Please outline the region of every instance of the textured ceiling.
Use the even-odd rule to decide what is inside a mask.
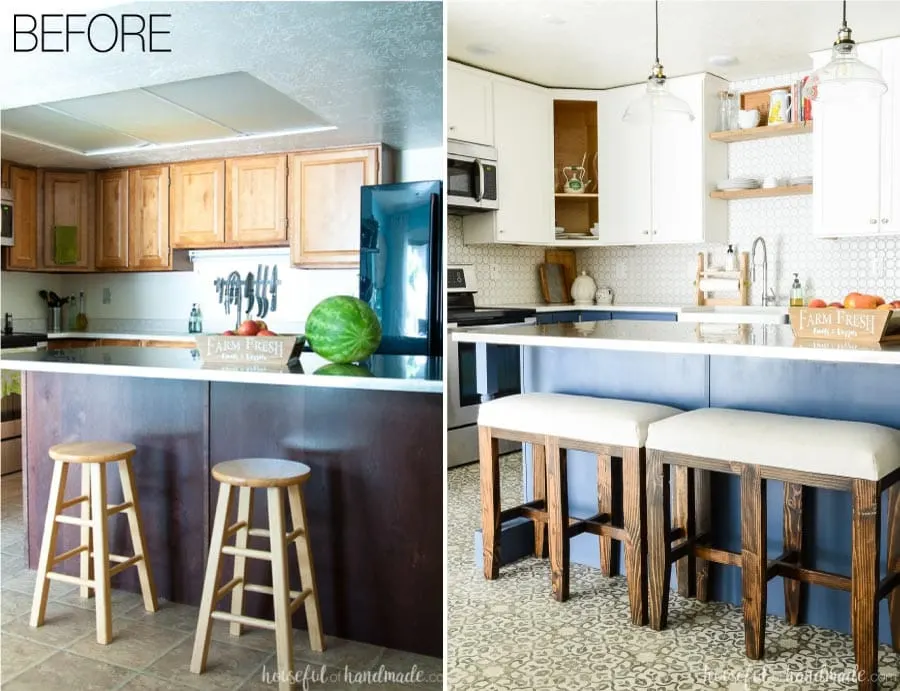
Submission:
[[[647,77],[654,55],[654,4],[646,0],[447,0],[448,55],[451,59],[552,87],[606,88],[643,81]],[[670,76],[710,71],[732,80],[811,69],[810,52],[831,47],[841,18],[841,3],[837,0],[664,0],[659,3],[660,25],[660,58]],[[900,35],[900,0],[851,0],[848,4],[848,20],[855,40],[861,42]],[[711,55],[732,54],[740,61],[731,67],[715,67],[708,62]]]
[[[67,53],[13,53],[9,14],[0,28],[0,106],[5,109],[235,71],[246,71],[299,102],[339,129],[332,131],[224,144],[195,145],[157,151],[86,158],[4,135],[0,139],[0,154],[5,159],[41,166],[97,168],[379,142],[401,149],[442,146],[443,27],[441,2],[157,2],[126,4],[75,0],[65,5],[66,11],[96,13],[100,5],[114,5],[109,12],[172,13],[171,53],[95,53],[83,48]],[[4,7],[34,12],[34,3],[24,0],[4,1]]]

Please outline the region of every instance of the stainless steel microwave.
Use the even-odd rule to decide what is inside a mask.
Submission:
[[[457,213],[468,213],[497,210],[499,206],[498,191],[498,165],[496,148],[457,140],[448,140],[447,145],[448,154],[447,169],[447,194],[448,210]]]
[[[14,241],[13,212],[13,200],[10,188],[2,188],[2,194],[0,194],[0,210],[2,210],[2,231],[0,231],[0,245],[5,246],[12,246]]]

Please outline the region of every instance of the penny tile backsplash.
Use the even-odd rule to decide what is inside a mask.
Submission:
[[[807,298],[839,299],[852,290],[900,299],[900,238],[888,236],[826,240],[812,236],[812,196],[797,196],[732,201],[728,203],[729,240],[737,251],[750,251],[754,237],[761,236],[766,240],[769,260],[769,283],[777,292],[779,305],[786,303],[794,272],[799,273]],[[691,303],[698,252],[712,253],[714,263],[721,264],[727,246],[714,244],[577,249],[578,269],[587,271],[599,285],[613,288],[616,303]],[[462,217],[449,217],[449,262],[474,264],[480,289],[477,301],[481,304],[525,303],[541,301],[536,266],[543,261],[543,248],[503,245],[463,245]],[[729,176],[763,177],[769,175],[785,177],[812,173],[812,138],[806,134],[723,145],[729,147]],[[791,82],[802,75],[792,74],[738,82],[731,87],[738,91],[775,87]],[[751,303],[760,304],[761,285],[751,288]]]

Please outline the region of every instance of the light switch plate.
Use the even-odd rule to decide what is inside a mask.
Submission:
[[[102,293],[102,304],[111,304],[111,291],[109,287],[104,287]]]

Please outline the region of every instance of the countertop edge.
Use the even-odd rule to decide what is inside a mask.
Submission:
[[[512,303],[503,303],[501,304],[479,305],[479,307],[511,309],[532,309],[538,312],[583,311],[617,311],[659,313],[679,313],[687,306],[670,304],[652,305],[647,304],[635,305],[619,304],[605,305],[597,304],[584,306],[572,304]]]
[[[196,335],[210,335],[208,334],[175,334],[169,333],[163,334],[128,332],[129,333],[117,332],[93,332],[66,331],[62,332],[47,333],[48,340],[65,339],[105,339],[142,340],[175,341],[186,341],[195,340]]]

